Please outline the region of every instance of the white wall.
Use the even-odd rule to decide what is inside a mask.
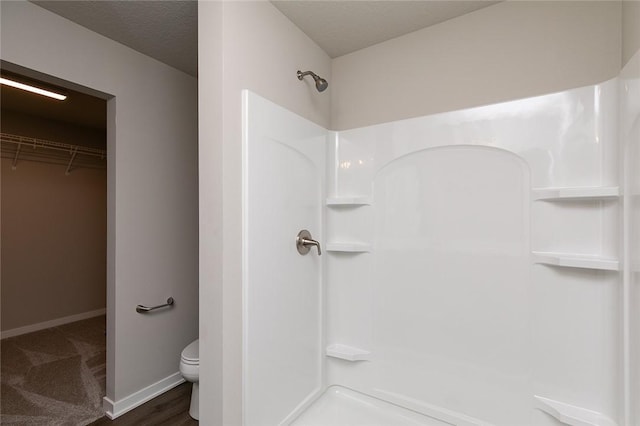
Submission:
[[[340,130],[548,93],[600,82],[616,76],[620,68],[620,2],[563,1],[541,2],[514,1],[500,3],[443,23],[334,59],[332,66],[332,129]]]
[[[108,101],[108,221],[107,280],[108,322],[107,397],[116,402],[137,391],[177,372],[180,353],[184,346],[197,337],[198,302],[197,265],[197,86],[194,78],[99,35],[28,2],[1,2],[1,57],[3,61],[39,72],[101,92]],[[176,299],[175,307],[162,313],[145,316],[135,313],[135,306],[140,303],[152,305],[162,303],[169,295]]]
[[[208,425],[239,425],[242,421],[241,390],[242,358],[241,223],[242,208],[241,191],[241,89],[248,89],[324,127],[328,127],[331,89],[319,94],[310,81],[298,82],[295,71],[311,69],[331,82],[329,57],[269,2],[201,2],[199,6],[200,152],[201,176],[200,220],[202,232],[200,237],[201,325],[201,371],[202,395],[208,395],[209,404],[201,405],[201,422]],[[211,365],[221,360],[221,364]]]

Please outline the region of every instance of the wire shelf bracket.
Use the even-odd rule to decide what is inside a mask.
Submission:
[[[12,170],[16,170],[17,168],[17,162],[22,144],[20,143],[18,143],[16,151],[12,164]]]
[[[76,156],[78,151],[78,147],[77,146],[71,150],[71,157],[66,170],[65,173],[65,175],[69,176],[73,162]]]

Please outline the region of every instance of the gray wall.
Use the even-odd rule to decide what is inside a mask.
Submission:
[[[619,72],[621,60],[621,2],[563,1],[508,1],[497,4],[413,33],[337,58],[333,61],[332,76],[333,91],[331,112],[333,129],[340,130],[554,92],[596,83],[615,77]]]
[[[640,51],[640,1],[634,0],[624,0],[622,3],[622,65],[624,66],[639,49]]]
[[[2,272],[1,325],[5,331],[106,308],[106,169],[77,169],[65,177],[65,166],[33,162],[20,162],[16,170],[11,170],[12,159],[2,159],[2,207],[1,211],[2,225]]]
[[[106,169],[76,169],[66,177],[66,165],[42,163],[18,160],[16,170],[12,170],[13,159],[1,159],[0,193],[2,198],[0,215],[1,237],[1,330],[5,331],[106,308],[106,190],[107,178]],[[0,120],[1,132],[74,144],[105,145],[106,134],[98,130],[68,124],[3,109]]]
[[[107,283],[108,321],[107,397],[115,402],[177,372],[180,353],[184,346],[197,337],[198,306],[197,249],[198,234],[197,193],[197,81],[190,76],[99,35],[28,2],[1,2],[1,59],[15,65],[47,74],[51,78],[65,80],[100,92],[108,99],[108,216]],[[143,316],[135,312],[136,303],[155,305],[170,296],[176,299],[175,308],[152,316]]]
[[[32,115],[17,111],[9,110],[3,108],[0,124],[2,132],[48,140],[85,146],[101,149],[105,149],[106,145],[106,130],[76,125],[65,122],[43,118],[39,116]]]

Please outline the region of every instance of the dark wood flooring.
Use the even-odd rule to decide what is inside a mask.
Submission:
[[[198,425],[198,421],[192,419],[188,413],[190,404],[191,388],[191,383],[186,382],[140,406],[133,410],[113,420],[108,419],[106,416],[88,425],[89,426],[154,426],[158,425],[175,426],[187,426]]]

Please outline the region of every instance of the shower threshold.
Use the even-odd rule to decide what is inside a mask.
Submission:
[[[290,426],[387,426],[391,425],[398,426],[444,426],[449,424],[370,396],[339,386],[330,386],[312,405],[290,424]]]

